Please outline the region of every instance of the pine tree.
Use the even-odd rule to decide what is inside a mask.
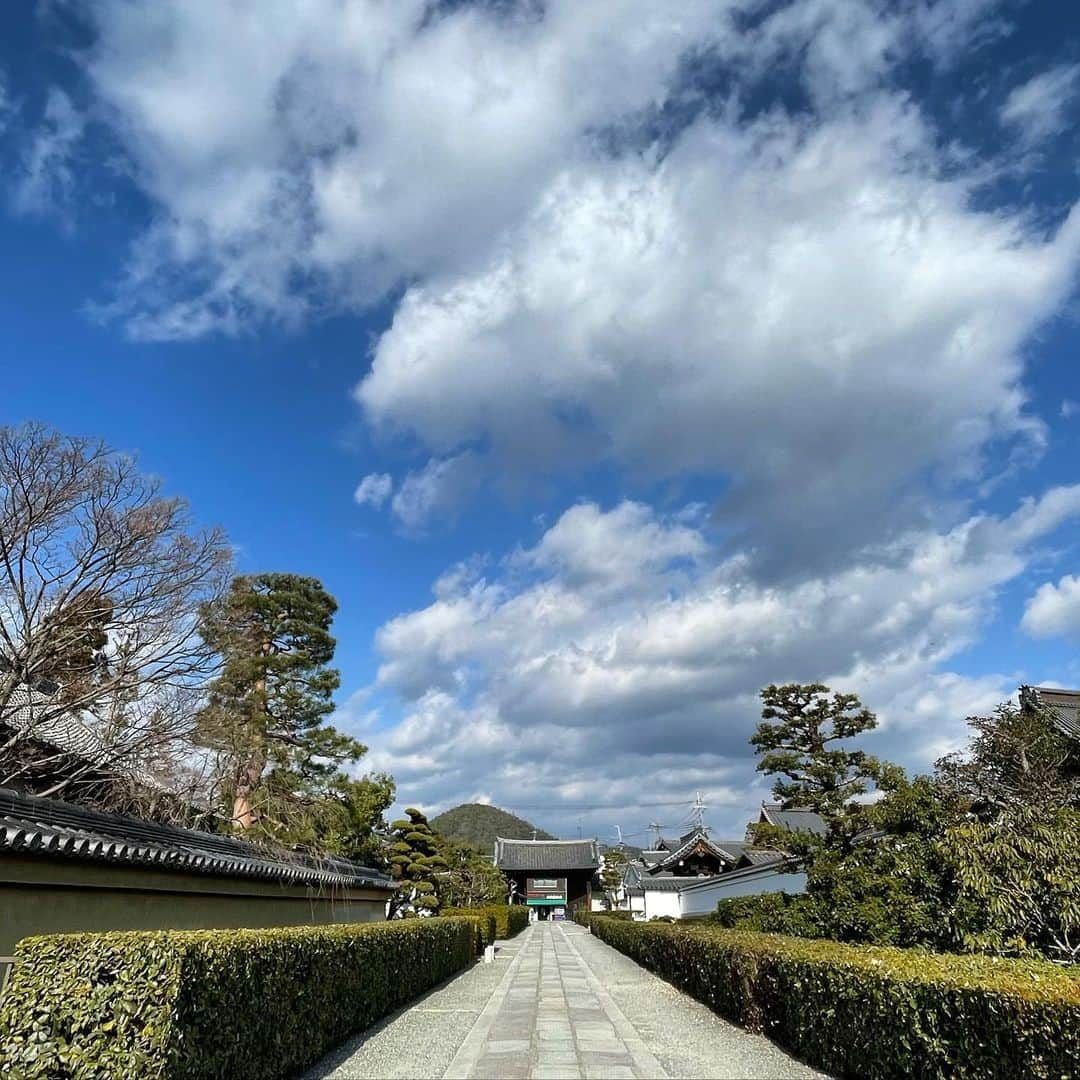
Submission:
[[[447,873],[438,877],[438,894],[441,907],[470,907],[505,903],[508,889],[506,878],[490,859],[469,844],[456,843],[439,836],[439,851],[447,863]]]
[[[281,573],[236,577],[224,599],[201,610],[200,634],[222,656],[222,671],[210,688],[208,704],[200,716],[200,739],[220,753],[226,765],[226,786],[234,829],[259,831],[281,842],[313,841],[312,809],[349,779],[340,772],[342,764],[359,760],[367,748],[322,722],[333,709],[332,695],[339,685],[339,673],[330,666],[336,643],[329,630],[337,604],[316,579]]]
[[[447,861],[440,852],[440,838],[430,827],[425,815],[418,809],[406,808],[406,818],[392,822],[393,838],[390,846],[389,859],[391,876],[400,883],[398,892],[391,904],[391,918],[407,915],[431,915],[436,913],[440,905],[437,882],[448,870]]]
[[[847,749],[842,743],[876,727],[875,714],[864,708],[856,694],[831,693],[827,686],[816,684],[770,685],[761,691],[763,721],[750,741],[761,755],[756,770],[777,777],[772,790],[785,808],[798,806],[812,809],[831,819],[842,815],[851,798],[868,791],[868,783],[878,779],[887,767],[862,751]]]
[[[612,848],[605,852],[603,858],[603,868],[601,872],[601,880],[606,894],[611,899],[621,886],[628,860],[625,851],[621,848]]]

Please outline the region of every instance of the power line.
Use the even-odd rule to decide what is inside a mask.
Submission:
[[[630,807],[656,807],[687,806],[686,798],[680,800],[635,802],[631,800],[618,803],[598,804],[566,804],[556,803],[534,804],[515,804],[513,809],[524,811],[548,811],[553,813],[564,812],[584,812],[614,809],[624,809]]]

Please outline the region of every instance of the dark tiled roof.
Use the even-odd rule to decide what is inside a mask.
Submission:
[[[748,847],[742,854],[750,866],[763,866],[781,863],[787,861],[788,857],[782,852],[771,850],[752,848]]]
[[[316,859],[295,853],[267,851],[237,839],[148,822],[129,817],[98,812],[56,801],[19,794],[0,788],[0,854],[87,861],[94,863],[279,882],[283,884],[331,887],[364,887],[393,890],[392,881],[376,871],[341,859]]]
[[[763,803],[761,809],[761,821],[794,832],[806,832],[816,835],[825,835],[828,830],[826,822],[817,812],[804,808],[782,809],[779,804],[771,804]]]
[[[1021,687],[1020,692],[1021,705],[1029,703],[1043,707],[1056,726],[1065,734],[1071,737],[1080,739],[1080,690],[1070,690],[1046,687]]]
[[[601,863],[598,840],[574,840],[536,841],[495,838],[495,864],[500,870],[523,871],[589,869],[598,869]]]
[[[107,748],[90,726],[75,712],[59,712],[55,701],[47,695],[20,684],[12,690],[4,709],[1,722],[22,736],[50,746],[62,752],[99,760],[107,756]]]
[[[12,690],[0,719],[0,728],[6,727],[20,738],[91,764],[99,774],[126,779],[147,788],[173,795],[178,794],[133,761],[135,747],[118,741],[108,745],[98,736],[93,719],[83,710],[64,711],[53,697],[20,684]]]
[[[682,890],[689,890],[710,885],[735,885],[742,882],[766,879],[774,874],[786,872],[792,865],[790,858],[776,853],[768,853],[779,857],[761,865],[749,865],[715,876],[697,879],[691,883],[683,886]]]
[[[642,881],[640,887],[643,891],[677,892],[691,885],[699,885],[708,881],[714,881],[725,875],[687,876],[661,874],[645,877]]]
[[[716,842],[711,840],[703,829],[695,829],[681,838],[681,843],[678,849],[666,855],[659,861],[658,865],[674,867],[682,859],[699,845],[703,846],[722,862],[728,861],[733,863],[738,861],[739,855],[730,853]]]

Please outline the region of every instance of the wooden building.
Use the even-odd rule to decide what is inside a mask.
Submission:
[[[496,838],[494,856],[496,865],[513,884],[513,902],[526,904],[537,909],[538,918],[572,914],[576,909],[590,910],[594,879],[601,864],[598,840],[519,840]]]

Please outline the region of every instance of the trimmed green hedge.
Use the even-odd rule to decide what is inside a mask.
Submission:
[[[593,919],[600,917],[619,920],[632,920],[633,917],[630,911],[621,909],[595,912],[579,909],[574,912],[574,921],[580,925],[589,927]]]
[[[850,945],[715,928],[638,924],[607,918],[593,918],[592,933],[740,1025],[772,1037],[811,1064],[837,1076],[868,1078],[990,1078],[1021,1077],[1048,1080],[1074,1076],[1080,1056],[1080,981],[1075,972],[1045,962],[934,954],[915,950]]]
[[[0,1003],[0,1075],[21,1078],[232,1078],[238,1080],[291,1076],[349,1037],[471,963],[476,955],[477,926],[467,919],[431,918],[382,923],[254,930],[116,932],[26,938],[17,944],[15,965]]]
[[[446,908],[442,910],[442,915],[473,917],[480,915],[495,917],[495,937],[500,940],[514,936],[528,925],[529,913],[526,905],[487,905],[473,908]]]
[[[478,937],[478,952],[482,952],[484,947],[493,944],[497,938],[497,919],[493,912],[487,909],[475,909],[464,908],[460,909],[443,909],[443,916],[467,918],[476,924]]]

